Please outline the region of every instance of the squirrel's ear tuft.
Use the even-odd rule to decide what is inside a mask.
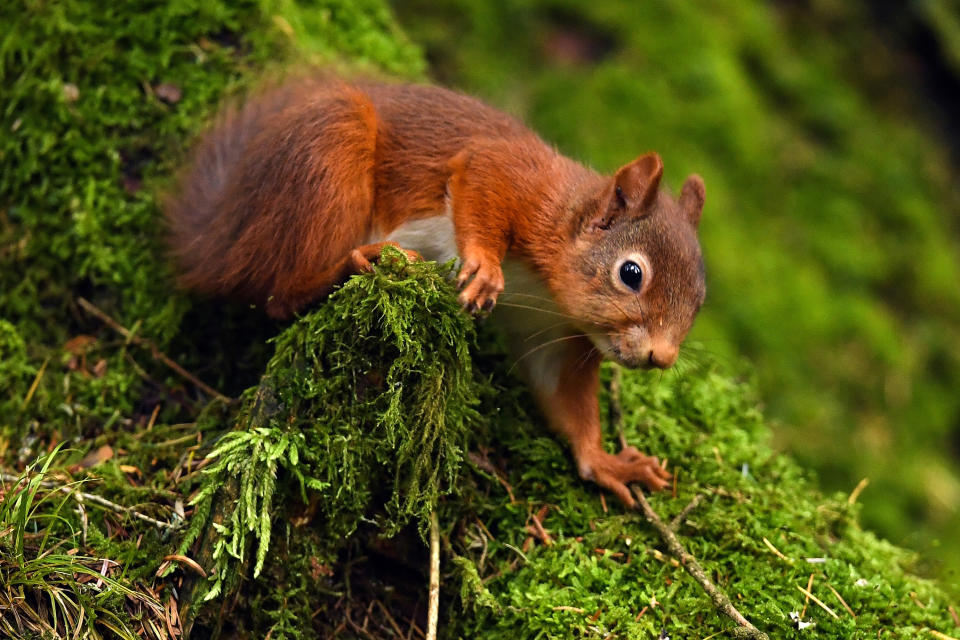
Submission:
[[[618,170],[613,181],[613,190],[604,213],[593,220],[591,226],[595,228],[608,228],[614,219],[625,214],[635,217],[643,216],[655,198],[663,172],[663,164],[659,155],[653,151],[641,156]]]
[[[679,200],[679,205],[684,214],[694,227],[697,227],[699,224],[705,200],[705,188],[703,180],[699,175],[693,174],[687,178],[682,188]]]

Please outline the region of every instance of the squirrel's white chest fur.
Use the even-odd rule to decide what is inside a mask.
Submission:
[[[564,321],[565,315],[557,306],[550,292],[535,273],[519,260],[508,258],[502,263],[505,287],[490,318],[506,335],[514,365],[528,377],[531,384],[541,392],[552,393],[556,388],[563,354],[564,338],[571,334],[571,326]],[[458,258],[455,231],[450,209],[442,214],[408,221],[394,229],[381,239],[397,243],[401,247],[419,252],[424,259],[442,263]]]
[[[402,248],[417,251],[424,259],[436,261],[441,264],[457,258],[457,251],[455,233],[452,215],[449,211],[444,214],[423,218],[415,219],[404,223],[392,230],[383,240],[394,242]]]

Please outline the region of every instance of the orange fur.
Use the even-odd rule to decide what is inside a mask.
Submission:
[[[326,295],[351,274],[368,268],[392,233],[414,221],[452,218],[456,254],[461,257],[460,300],[468,309],[492,308],[506,285],[504,259],[520,261],[546,291],[529,314],[505,323],[514,345],[549,330],[554,339],[537,347],[543,351],[522,366],[552,428],[568,438],[582,475],[614,491],[627,505],[633,503],[625,484],[639,480],[652,489],[662,488],[668,475],[656,461],[629,447],[616,456],[603,452],[596,399],[598,366],[605,355],[631,366],[670,366],[704,296],[703,273],[696,233],[704,192],[699,177],[688,178],[678,202],[659,188],[663,166],[657,154],[647,154],[620,169],[613,178],[604,177],[557,153],[518,121],[469,97],[437,87],[369,83],[320,78],[298,80],[254,96],[241,109],[228,109],[202,140],[165,207],[174,251],[182,268],[181,285],[204,293],[229,296],[260,304],[274,317],[286,318]],[[542,327],[540,312],[570,318],[563,326]],[[630,285],[619,275],[629,261],[644,277]]]

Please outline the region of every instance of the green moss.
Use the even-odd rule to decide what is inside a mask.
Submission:
[[[788,613],[804,609],[804,597],[796,586],[806,587],[810,574],[815,574],[813,592],[841,616],[837,620],[810,603],[804,620],[816,622],[820,637],[871,638],[882,628],[890,637],[917,638],[925,626],[953,634],[957,629],[946,608],[957,595],[911,573],[912,555],[860,529],[857,523],[858,505],[849,505],[845,495],[823,496],[797,464],[768,448],[769,434],[750,384],[734,380],[714,365],[681,375],[625,373],[622,400],[627,439],[641,449],[667,458],[677,478],[677,496],[665,492],[651,496],[651,504],[668,521],[700,493],[704,498],[679,527],[681,541],[752,622],[775,638],[805,638],[810,632],[795,630]],[[703,638],[730,628],[732,623],[716,615],[704,591],[678,566],[660,553],[664,545],[642,518],[611,502],[604,509],[596,488],[579,480],[564,447],[537,429],[510,424],[496,427],[493,434],[504,457],[499,471],[512,488],[513,503],[497,482],[475,476],[471,488],[487,497],[482,508],[459,514],[454,550],[462,576],[462,600],[477,605],[475,615],[450,615],[451,637],[570,637],[570,629],[583,636],[614,634],[627,638],[655,638],[663,628],[674,638]],[[531,533],[530,518],[546,506],[542,523],[554,542],[547,546]],[[835,588],[858,616],[854,621],[826,585]],[[782,560],[763,542],[764,537],[791,561]]]
[[[0,317],[0,380],[4,380],[8,388],[6,401],[3,405],[2,413],[6,416],[11,416],[15,413],[14,409],[17,401],[23,402],[27,388],[29,376],[36,374],[29,362],[26,351],[26,343],[12,324]]]
[[[384,638],[422,617],[426,578],[421,529],[434,508],[443,525],[443,634],[447,637],[565,637],[611,631],[621,637],[648,637],[667,627],[674,637],[701,637],[724,628],[704,596],[680,570],[654,552],[659,545],[638,516],[601,501],[598,489],[578,479],[565,445],[545,432],[506,360],[457,308],[445,266],[407,263],[389,250],[376,272],[354,278],[328,301],[287,327],[252,321],[251,311],[176,294],[163,253],[156,196],[190,140],[226,93],[243,91],[271,64],[297,59],[334,60],[416,76],[423,63],[380,2],[225,2],[102,5],[76,1],[4,3],[0,12],[6,30],[0,41],[0,163],[0,414],[0,460],[5,471],[50,468],[4,489],[0,509],[0,580],[29,589],[13,599],[49,621],[53,611],[75,615],[69,629],[61,615],[55,634],[159,635],[167,615],[154,604],[175,602],[197,638],[228,630],[241,636],[307,638],[360,632],[344,624],[360,611],[374,620],[365,633]],[[709,364],[661,377],[627,374],[622,397],[629,440],[668,459],[678,478],[678,496],[657,495],[653,503],[668,518],[698,492],[707,497],[680,529],[683,541],[756,624],[783,637],[797,637],[784,616],[804,602],[795,587],[815,571],[814,592],[842,615],[836,622],[811,605],[806,615],[832,636],[875,638],[879,630],[914,638],[923,625],[957,635],[945,608],[953,584],[926,582],[911,575],[911,557],[857,526],[857,509],[842,496],[824,497],[798,465],[771,451],[752,386]],[[210,399],[156,358],[154,349],[127,338],[76,303],[80,295],[206,381],[241,400],[229,406]],[[541,508],[553,545],[544,546],[526,528]],[[28,633],[2,602],[0,626],[8,635]],[[854,623],[823,588],[828,580],[859,614]],[[610,101],[626,77],[615,68],[602,76]],[[183,559],[163,560],[178,550],[215,575],[203,581]],[[58,486],[99,495],[115,506],[78,500]],[[523,30],[523,10],[516,9],[497,28]],[[66,599],[41,610],[55,592],[84,608],[82,624]],[[890,339],[883,324],[864,323],[877,343]],[[497,5],[471,7],[468,17],[498,16]],[[796,562],[786,565],[761,541],[765,537]],[[180,100],[157,87],[176,84]],[[109,578],[96,585],[104,558]],[[825,564],[807,565],[805,557],[825,557]],[[743,161],[762,165],[760,151]]]
[[[234,564],[242,565],[253,539],[257,540],[253,577],[259,576],[268,553],[275,514],[308,502],[319,539],[326,542],[318,560],[329,564],[363,520],[374,523],[381,534],[388,538],[412,521],[424,533],[439,499],[454,492],[466,449],[479,433],[482,422],[475,408],[486,387],[474,376],[468,347],[474,338],[471,320],[458,306],[450,279],[450,265],[408,263],[403,253],[387,246],[373,275],[352,278],[316,310],[305,315],[275,339],[276,351],[259,386],[245,393],[237,421],[239,429],[223,436],[208,457],[214,460],[193,503],[199,505],[189,534],[182,544],[184,553],[207,525],[206,517],[215,501],[235,500],[226,519],[218,524],[213,556],[217,568],[207,598],[218,596],[228,576],[237,574]]]

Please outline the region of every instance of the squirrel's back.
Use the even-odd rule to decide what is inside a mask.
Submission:
[[[368,83],[349,84],[331,77],[297,79],[254,95],[240,107],[228,106],[200,140],[173,193],[166,198],[165,209],[174,254],[179,262],[182,286],[205,293],[228,295],[260,304],[289,287],[304,274],[321,270],[376,232],[383,232],[407,219],[442,210],[450,159],[473,138],[535,137],[520,122],[469,97],[438,87]]]

